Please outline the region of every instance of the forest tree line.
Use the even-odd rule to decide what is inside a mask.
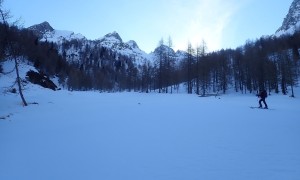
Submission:
[[[206,54],[204,53],[196,53],[196,56],[192,56],[192,61],[187,60],[186,63],[192,68],[185,70],[190,72],[194,75],[188,80],[196,91],[190,91],[190,93],[195,92],[203,95],[207,92],[220,92],[225,93],[232,86],[236,92],[249,93],[264,89],[278,93],[288,94],[288,87],[290,87],[292,96],[294,96],[293,88],[297,85],[299,78],[299,55],[300,33],[296,32],[295,34],[278,37],[273,36],[267,37],[262,37],[254,41],[247,41],[245,45],[232,50],[233,49],[222,50]],[[188,52],[196,52],[192,49],[188,48]]]
[[[295,34],[278,37],[273,36],[263,37],[254,41],[248,41],[242,46],[235,49],[224,49],[217,51],[208,53],[204,40],[199,47],[194,48],[188,43],[187,53],[183,61],[176,65],[175,59],[169,55],[168,49],[172,48],[170,47],[170,39],[165,46],[162,41],[159,42],[157,57],[155,65],[150,68],[154,73],[152,77],[146,78],[150,80],[146,82],[148,90],[156,90],[159,92],[172,92],[172,86],[175,90],[182,83],[185,85],[187,93],[192,94],[193,93],[204,96],[208,93],[226,93],[229,88],[233,88],[236,92],[247,93],[256,93],[260,90],[265,89],[269,92],[273,91],[277,93],[287,94],[290,88],[292,97],[294,94],[293,88],[298,85],[299,77],[299,60],[300,32],[295,32]],[[147,72],[140,72],[147,75]]]

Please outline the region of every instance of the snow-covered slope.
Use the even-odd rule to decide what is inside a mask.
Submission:
[[[13,60],[7,60],[2,63],[3,69],[3,74],[0,73],[0,80],[1,84],[0,89],[0,96],[7,93],[14,88],[17,89],[16,79],[16,75],[15,64]],[[35,71],[33,72],[38,72],[35,67],[32,66],[34,65],[30,65],[27,60],[21,59],[19,59],[19,74],[21,78],[21,79],[25,79],[26,73],[30,70]],[[26,84],[23,80],[23,85],[24,85],[26,89],[32,87],[30,83],[26,82]]]
[[[64,40],[67,41],[69,41],[75,39],[81,40],[86,39],[83,35],[79,34],[79,33],[77,34],[71,31],[57,30],[53,29],[53,28],[49,23],[45,21],[43,23],[31,26],[28,29],[33,31],[42,41],[47,41],[52,42],[59,43]]]
[[[219,97],[211,97],[201,98],[195,95],[183,94],[171,94],[113,93],[54,91],[34,86],[30,88],[25,88],[24,95],[28,102],[38,102],[22,108],[19,95],[2,91],[4,87],[9,86],[15,77],[0,74],[0,180],[28,179],[32,180],[93,179],[118,180],[184,180],[200,179],[211,180],[252,180],[256,179],[271,180],[297,180],[300,176],[300,129],[299,113],[300,99],[281,95],[270,95],[267,100],[270,110],[248,108],[257,105],[257,98],[253,95],[230,94]],[[4,66],[4,73],[13,69],[13,63]],[[21,69],[28,70],[31,66],[22,65]],[[296,94],[300,94],[299,88]]]
[[[79,34],[75,34],[74,32],[70,31],[57,30],[53,30],[53,31],[45,33],[42,39],[40,40],[45,41],[54,42],[58,43],[64,41],[70,41],[74,39],[80,40],[84,40],[86,38],[83,35]]]
[[[294,0],[291,5],[288,13],[285,18],[281,27],[277,30],[275,34],[276,36],[280,36],[284,34],[293,34],[295,31],[300,29],[300,0]]]

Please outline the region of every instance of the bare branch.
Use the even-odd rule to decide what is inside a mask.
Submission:
[[[3,4],[4,0],[0,0],[0,10],[1,22],[5,24],[8,24],[8,20],[13,16],[10,15],[10,11],[9,10],[5,10],[3,7]]]

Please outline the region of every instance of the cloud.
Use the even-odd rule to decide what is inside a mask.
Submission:
[[[168,27],[170,31],[174,41],[175,49],[180,49],[185,50],[187,47],[187,43],[190,42],[195,48],[202,40],[206,41],[209,50],[211,51],[216,50],[221,48],[223,38],[225,31],[232,19],[239,6],[237,0],[191,0],[187,2],[184,0],[173,0],[172,4],[170,7],[169,13],[173,13],[173,18],[172,25]]]

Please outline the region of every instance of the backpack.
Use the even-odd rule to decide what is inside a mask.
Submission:
[[[267,90],[263,90],[261,95],[263,99],[264,98],[267,98],[268,96],[267,92],[265,91]]]

